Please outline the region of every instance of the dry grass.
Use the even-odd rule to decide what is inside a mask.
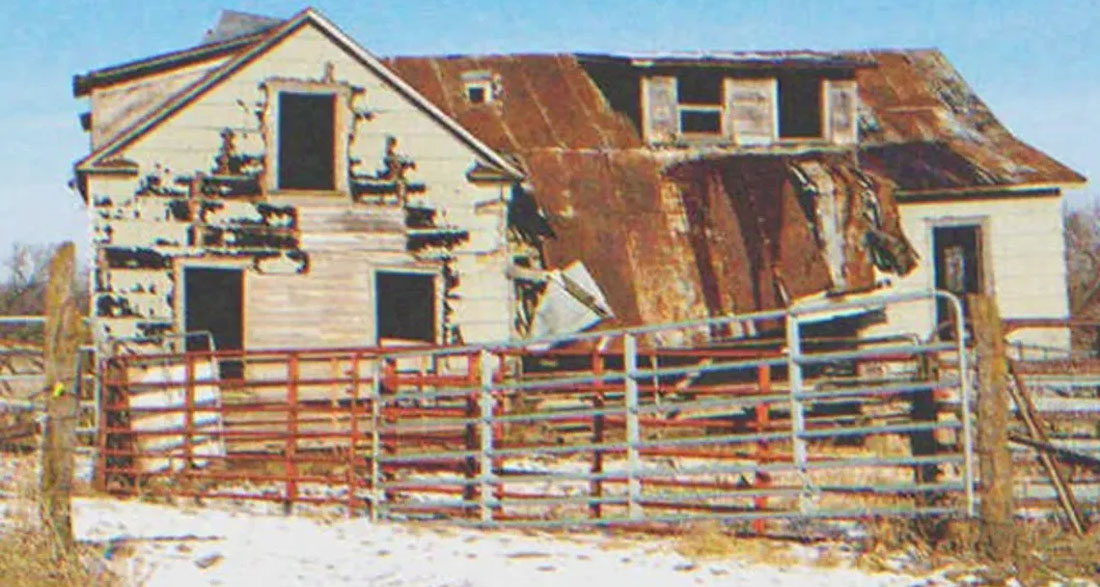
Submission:
[[[879,521],[871,526],[870,537],[856,565],[871,571],[889,570],[888,560],[901,552],[925,562],[929,568],[955,568],[958,574],[972,574],[996,585],[1013,578],[1024,585],[1040,585],[1078,580],[1100,580],[1100,527],[1096,527],[1086,536],[1078,537],[1052,521],[1030,522],[1017,521],[1014,527],[1012,555],[1006,560],[992,560],[984,553],[977,524],[960,521],[945,523],[932,530],[925,524],[894,519]]]
[[[674,548],[678,554],[690,559],[697,560],[724,558],[734,558],[753,563],[777,566],[791,566],[804,562],[792,553],[789,546],[778,541],[761,538],[752,538],[738,537],[730,530],[714,522],[705,522],[693,526],[684,531],[679,537]]]
[[[61,548],[54,532],[41,524],[37,512],[38,502],[35,484],[36,476],[33,470],[21,471],[13,496],[3,504],[7,506],[0,521],[0,585],[7,587],[38,587],[46,585],[62,587],[85,587],[92,586],[113,587],[121,584],[120,580],[106,569],[101,553],[90,547],[78,546],[75,552]]]
[[[1039,582],[1062,581],[1080,578],[1100,579],[1100,527],[1094,527],[1086,536],[1078,537],[1051,523],[1017,523],[1014,562],[1016,575],[1027,584]]]
[[[117,580],[105,570],[93,573],[82,559],[92,558],[80,555],[89,553],[64,553],[57,548],[52,533],[39,528],[22,527],[5,530],[0,536],[0,584],[10,587],[37,587],[48,585],[63,587],[106,586],[118,584]]]

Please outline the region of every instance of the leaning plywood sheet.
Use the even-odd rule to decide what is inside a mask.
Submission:
[[[188,439],[182,432],[186,422],[187,383],[186,367],[180,364],[133,368],[129,379],[141,384],[128,400],[132,411],[131,428],[135,434],[138,450],[144,453],[170,452],[174,455],[184,455]],[[206,467],[213,457],[225,457],[225,447],[220,434],[223,429],[222,417],[218,409],[221,405],[220,389],[216,382],[213,362],[195,363],[193,375],[193,401],[191,447],[191,467]],[[135,464],[138,470],[144,473],[184,469],[187,460],[182,457],[145,457]],[[155,412],[139,412],[147,408],[157,408]]]

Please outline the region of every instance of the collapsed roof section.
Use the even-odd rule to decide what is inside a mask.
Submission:
[[[601,152],[542,149],[530,152],[524,158],[534,189],[556,237],[545,242],[547,264],[561,267],[579,259],[592,273],[620,322],[628,324],[678,320],[785,306],[794,298],[822,291],[850,291],[871,287],[875,280],[874,267],[905,274],[915,265],[915,258],[901,232],[888,184],[861,173],[848,157],[832,154],[688,157],[672,162],[643,150]]]

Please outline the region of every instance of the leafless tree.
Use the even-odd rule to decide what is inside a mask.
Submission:
[[[44,310],[43,304],[45,287],[48,276],[48,267],[53,248],[45,245],[31,245],[14,243],[9,256],[2,262],[7,272],[7,279],[0,283],[0,315],[40,315]]]
[[[1071,316],[1078,319],[1100,318],[1100,202],[1087,207],[1071,211],[1067,214],[1065,222],[1065,234],[1069,293]]]
[[[0,275],[4,275],[0,282],[0,315],[43,315],[45,292],[50,261],[56,249],[56,245],[15,243],[6,258],[0,259]],[[33,326],[0,326],[0,339],[34,342],[39,342],[41,327]],[[78,270],[77,286],[79,290],[76,296],[81,311],[86,312],[89,301],[87,290],[87,269]]]
[[[1091,322],[1100,320],[1100,202],[1093,205],[1069,211],[1065,219],[1065,236],[1068,290],[1071,316],[1075,320]],[[1073,344],[1076,349],[1092,352],[1100,351],[1100,329],[1088,326],[1074,328],[1072,334]]]

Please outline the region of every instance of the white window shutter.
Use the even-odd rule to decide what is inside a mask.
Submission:
[[[735,142],[740,145],[765,145],[775,142],[777,122],[776,116],[777,108],[777,83],[775,79],[739,79],[727,78],[725,82],[726,126]]]
[[[677,107],[677,91],[676,78],[669,76],[654,76],[643,78],[644,115],[643,113],[645,139],[649,144],[669,142],[674,140],[678,132]]]
[[[858,96],[856,82],[852,80],[828,80],[825,87],[826,103],[826,120],[830,141],[835,144],[853,145],[858,143]]]

